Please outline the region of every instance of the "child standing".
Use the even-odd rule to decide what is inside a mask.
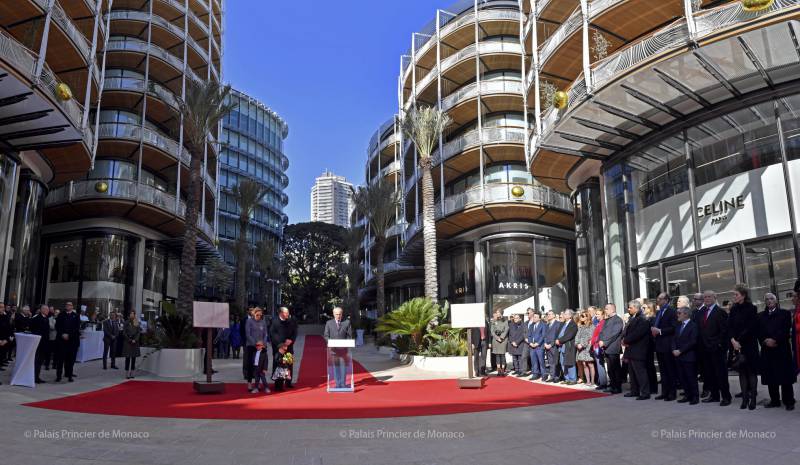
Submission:
[[[287,351],[287,345],[284,343],[279,345],[277,352],[274,355],[274,363],[273,361],[274,370],[272,378],[275,382],[275,391],[283,391],[284,382],[291,382],[292,376],[293,357],[291,353]]]
[[[255,375],[255,382],[250,392],[254,394],[259,392],[259,384],[262,385],[265,393],[269,393],[270,391],[267,384],[266,373],[268,367],[267,362],[268,354],[263,341],[258,341],[256,344],[256,349],[253,364],[253,371]]]

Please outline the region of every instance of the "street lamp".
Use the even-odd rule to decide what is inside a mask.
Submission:
[[[276,316],[275,307],[275,284],[281,281],[271,278],[269,278],[265,281],[271,284],[270,308],[270,309],[273,320]]]

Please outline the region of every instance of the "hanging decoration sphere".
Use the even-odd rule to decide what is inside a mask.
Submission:
[[[58,99],[62,101],[67,101],[72,99],[73,95],[70,87],[65,83],[62,82],[57,85],[55,89],[55,93]]]
[[[762,11],[772,6],[775,0],[740,0],[744,11],[753,12],[757,12]]]
[[[107,183],[103,181],[100,181],[95,184],[94,188],[95,188],[96,192],[101,193],[105,193],[108,191],[109,187],[108,183]]]
[[[524,196],[525,192],[523,187],[518,185],[512,187],[511,192],[512,196],[516,198],[520,198]]]
[[[553,100],[553,105],[556,109],[561,110],[567,107],[568,103],[568,94],[565,92],[560,90],[554,93]]]

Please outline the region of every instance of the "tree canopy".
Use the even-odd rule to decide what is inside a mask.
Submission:
[[[346,229],[339,226],[318,222],[291,224],[284,229],[283,257],[284,261],[284,282],[283,289],[284,301],[294,308],[294,312],[315,315],[321,312],[323,307],[327,308],[340,302],[339,293],[346,280],[341,271],[341,264],[345,259],[347,252],[345,241]]]

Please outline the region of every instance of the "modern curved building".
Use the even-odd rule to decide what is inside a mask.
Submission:
[[[33,123],[63,115],[47,127],[63,128],[61,132],[40,130],[53,143],[40,150],[34,139],[15,145],[24,160],[32,148],[45,160],[30,170],[39,182],[28,209],[44,208],[44,226],[37,228],[19,213],[15,215],[12,248],[41,242],[41,252],[30,257],[28,281],[20,287],[28,290],[13,297],[10,285],[4,295],[14,303],[48,302],[61,308],[67,300],[86,307],[88,312],[119,310],[156,311],[164,301],[177,297],[178,267],[182,238],[191,154],[184,143],[185,134],[178,103],[184,96],[188,80],[221,80],[222,1],[218,0],[54,0],[2,1],[3,41],[18,35],[20,40],[42,36],[36,25],[44,28],[40,56],[48,58],[42,69],[53,70],[46,80],[31,80],[27,87],[37,93],[46,93],[40,102],[53,101],[49,108],[35,108],[45,115]],[[203,189],[198,239],[199,262],[215,255],[219,134],[211,134],[201,154]],[[53,76],[70,86],[75,99],[59,103],[52,95]],[[9,53],[12,58],[25,59],[21,53],[2,47],[4,67]],[[16,79],[25,77],[23,67],[11,69]],[[17,231],[26,231],[30,225],[28,236],[17,239]],[[28,64],[38,63],[35,54]],[[38,283],[33,275],[44,277]],[[19,192],[29,189],[20,184]]]
[[[230,101],[237,106],[224,118],[220,141],[223,145],[220,155],[220,189],[218,221],[219,250],[227,264],[236,267],[235,243],[239,236],[239,208],[231,190],[243,179],[255,181],[267,188],[267,193],[254,211],[247,237],[250,246],[255,247],[264,242],[270,242],[278,248],[283,236],[283,229],[289,218],[283,211],[288,202],[288,195],[284,192],[289,182],[286,172],[290,163],[283,150],[283,143],[288,135],[288,125],[279,115],[258,100],[239,91],[232,91]],[[264,287],[256,275],[251,275],[247,286],[250,301],[259,303],[276,301],[263,294]]]
[[[800,0],[683,1],[608,0],[590,1],[536,1],[528,17],[525,46],[537,62],[526,85],[541,96],[545,87],[566,91],[567,97],[558,108],[538,108],[529,146],[531,173],[542,183],[572,196],[575,201],[582,305],[610,300],[619,303],[638,296],[654,297],[661,288],[675,295],[715,289],[724,302],[736,282],[747,283],[756,302],[773,291],[785,306],[798,271],[798,218],[800,214],[800,152],[796,141],[800,124],[800,21]]]
[[[572,206],[568,197],[532,178],[526,162],[527,146],[534,119],[530,114],[525,83],[528,65],[524,52],[525,5],[515,0],[475,1],[461,1],[437,12],[433,22],[412,36],[411,50],[402,57],[398,84],[399,118],[381,126],[370,143],[367,176],[371,180],[378,176],[391,179],[403,193],[403,200],[386,254],[388,307],[393,308],[405,299],[422,293],[421,178],[415,146],[402,136],[398,123],[411,109],[424,105],[442,108],[454,121],[440,136],[433,167],[435,190],[440,297],[454,303],[487,302],[487,311],[524,301],[531,307],[560,308],[578,304]],[[371,279],[371,241],[368,236],[366,251],[367,276]],[[369,278],[363,297],[369,302],[372,296]]]
[[[0,299],[12,304],[29,303],[36,291],[42,213],[47,189],[83,176],[92,164],[97,143],[96,125],[91,111],[102,93],[102,56],[94,53],[102,48],[108,34],[107,24],[103,20],[103,12],[106,6],[103,1],[19,0],[0,2],[0,139]]]

